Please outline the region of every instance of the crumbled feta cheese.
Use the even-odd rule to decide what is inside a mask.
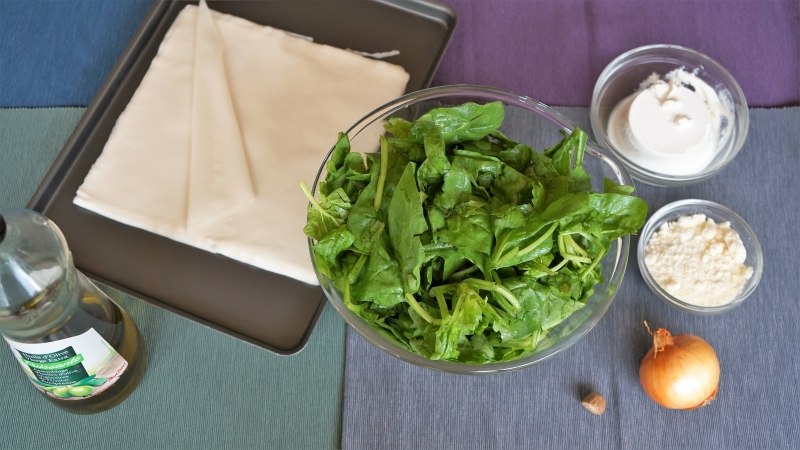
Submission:
[[[687,303],[704,307],[724,305],[733,300],[753,273],[753,268],[745,265],[746,250],[738,233],[730,227],[730,222],[717,223],[703,214],[693,214],[664,224],[651,236],[646,245],[644,259],[648,270],[657,283],[671,295]]]

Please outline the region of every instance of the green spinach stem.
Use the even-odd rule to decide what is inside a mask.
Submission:
[[[449,279],[454,279],[456,280],[461,277],[471,273],[479,270],[480,269],[476,266],[471,266],[464,269],[463,269],[450,275]]]
[[[440,310],[440,314],[443,320],[450,315],[449,311],[447,306],[446,301],[442,292],[437,292],[435,296],[438,305]]]
[[[605,253],[601,252],[596,255],[596,256],[592,261],[590,265],[583,270],[580,274],[580,278],[582,279],[591,271],[598,265]]]
[[[551,236],[558,224],[557,222],[554,222],[546,232],[542,236],[526,247],[519,251],[518,255],[522,256],[532,251],[544,242],[544,240]]]
[[[373,205],[375,210],[379,210],[381,206],[387,171],[388,169],[388,164],[389,152],[388,141],[385,136],[380,136],[380,168],[374,203]]]
[[[309,201],[314,209],[315,209],[322,214],[329,217],[334,218],[322,208],[313,196],[305,182],[301,181],[299,185],[302,191]]]
[[[427,322],[432,324],[437,325],[441,324],[441,320],[433,318],[423,307],[423,306],[419,304],[411,293],[406,293],[405,298],[411,307]]]
[[[509,302],[515,311],[520,309],[521,305],[518,299],[506,288],[500,284],[490,281],[473,278],[465,280],[461,283],[468,283],[479,289],[487,290],[495,292],[499,294]]]

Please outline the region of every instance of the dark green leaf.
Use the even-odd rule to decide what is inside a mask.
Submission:
[[[601,262],[615,238],[638,231],[647,216],[647,203],[632,195],[634,189],[604,179],[604,193],[591,193],[591,181],[583,166],[587,135],[578,129],[541,153],[508,138],[499,128],[505,115],[501,103],[469,104],[433,109],[413,122],[394,117],[384,124],[390,137],[381,137],[381,154],[364,157],[350,150],[350,142],[340,133],[317,199],[311,199],[305,233],[314,240],[313,258],[322,278],[342,293],[344,304],[390,341],[407,350],[431,358],[479,364],[511,360],[531,354],[548,333],[585,305],[602,279]]]
[[[446,143],[450,144],[461,141],[473,141],[481,139],[498,129],[504,120],[504,108],[500,102],[493,102],[482,105],[471,103],[465,103],[459,106],[432,109],[427,113],[419,117],[412,128],[412,134],[425,133],[421,124],[431,123],[440,129],[441,134]]]
[[[419,290],[420,284],[420,269],[424,256],[424,252],[419,235],[428,229],[427,223],[424,216],[421,197],[416,185],[415,164],[409,162],[396,186],[388,208],[387,218],[389,235],[404,282],[405,292],[413,294]]]

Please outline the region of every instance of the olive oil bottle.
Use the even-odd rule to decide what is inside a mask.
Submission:
[[[25,373],[38,391],[57,406],[74,413],[89,414],[106,410],[120,403],[136,388],[146,366],[146,350],[138,331],[128,314],[76,269],[62,233],[53,222],[32,210],[0,210],[0,332]]]

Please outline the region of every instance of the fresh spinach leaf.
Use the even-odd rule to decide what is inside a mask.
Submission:
[[[403,284],[406,293],[414,295],[419,289],[420,283],[420,268],[425,256],[419,235],[428,229],[427,222],[424,217],[421,197],[417,187],[415,174],[416,166],[413,162],[409,162],[406,167],[396,186],[388,208],[388,216],[387,216],[389,236],[403,279]]]
[[[633,195],[633,188],[604,179],[603,192],[591,192],[591,180],[583,166],[587,136],[578,128],[543,153],[510,139],[499,130],[505,115],[501,102],[480,105],[473,103],[433,109],[412,122],[396,117],[385,122],[386,136],[380,137],[380,153],[364,155],[352,151],[346,135],[340,133],[315,200],[303,185],[310,202],[305,232],[313,241],[313,255],[321,277],[328,278],[341,293],[346,306],[394,344],[429,358],[479,364],[511,360],[531,354],[547,333],[584,306],[602,279],[600,263],[615,239],[638,231],[647,216],[647,203]]]
[[[419,117],[412,126],[411,133],[418,136],[424,135],[425,129],[428,124],[432,124],[438,128],[445,142],[449,144],[457,143],[461,141],[476,141],[483,138],[497,130],[504,120],[504,108],[501,102],[494,102],[481,105],[469,102],[459,106],[438,108],[433,109]]]

